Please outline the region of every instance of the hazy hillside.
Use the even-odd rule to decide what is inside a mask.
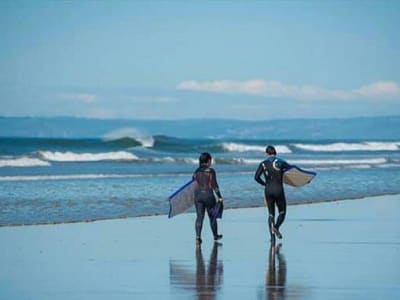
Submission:
[[[361,140],[370,139],[400,139],[400,115],[392,117],[377,117],[342,119],[304,119],[253,121],[201,119],[185,120],[107,120],[61,117],[57,118],[15,117],[0,117],[0,136],[7,137],[62,137],[67,138],[100,137],[117,130],[135,131],[151,135],[165,135],[181,137],[196,137],[233,138],[248,139],[257,138],[280,139],[357,139]]]

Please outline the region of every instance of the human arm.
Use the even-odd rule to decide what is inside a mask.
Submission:
[[[254,179],[260,184],[260,185],[265,186],[266,183],[265,182],[262,178],[262,174],[264,173],[264,168],[262,164],[262,162],[258,167],[256,171]]]

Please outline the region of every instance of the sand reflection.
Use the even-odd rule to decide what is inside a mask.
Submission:
[[[286,299],[286,286],[287,264],[285,258],[281,250],[281,244],[276,245],[272,243],[269,250],[268,261],[266,270],[265,287],[265,299],[274,300],[282,299]]]
[[[214,243],[209,258],[208,264],[204,261],[203,252],[201,247],[196,247],[195,253],[196,263],[195,270],[191,267],[179,262],[174,261],[170,261],[170,282],[172,286],[177,287],[183,291],[191,292],[192,298],[206,300],[215,298],[222,284],[223,278],[223,264],[221,260],[218,260],[218,249],[221,245]]]

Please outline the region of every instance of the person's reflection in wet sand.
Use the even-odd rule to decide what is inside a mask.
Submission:
[[[268,267],[266,273],[266,299],[286,299],[285,294],[286,276],[287,268],[286,261],[283,254],[280,252],[281,244],[276,245],[272,242],[269,251]]]
[[[223,268],[222,262],[218,260],[218,243],[214,243],[211,253],[207,269],[206,271],[201,247],[196,247],[196,286],[198,299],[214,299],[217,290],[220,286],[222,282]]]
[[[170,278],[172,285],[187,289],[193,290],[196,299],[207,300],[214,299],[222,284],[223,274],[223,265],[222,261],[218,260],[218,249],[221,245],[217,243],[214,243],[210,256],[207,268],[204,260],[201,246],[197,246],[195,254],[196,258],[196,270],[195,274],[187,270],[185,266],[181,266],[175,262],[170,261]]]

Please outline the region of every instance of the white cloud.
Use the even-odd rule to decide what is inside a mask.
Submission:
[[[399,97],[400,93],[400,87],[397,83],[388,81],[379,81],[381,82],[376,82],[359,88],[353,91],[355,95],[356,94],[361,96],[372,97],[386,96],[389,97]]]
[[[176,98],[164,96],[133,96],[128,98],[133,102],[140,103],[173,103],[178,102],[178,99]]]
[[[70,93],[68,94],[62,94],[59,96],[63,99],[69,100],[78,101],[86,103],[94,103],[97,97],[95,94],[83,93]]]
[[[230,94],[243,94],[268,97],[303,99],[315,100],[322,99],[339,99],[341,100],[363,98],[388,98],[400,98],[400,87],[396,82],[386,81],[375,82],[352,90],[343,90],[327,89],[311,85],[295,86],[297,85],[289,85],[278,81],[257,79],[255,80],[242,81],[226,80],[206,81],[202,82],[193,80],[189,81],[183,81],[177,85],[177,89],[182,90],[201,91]]]

